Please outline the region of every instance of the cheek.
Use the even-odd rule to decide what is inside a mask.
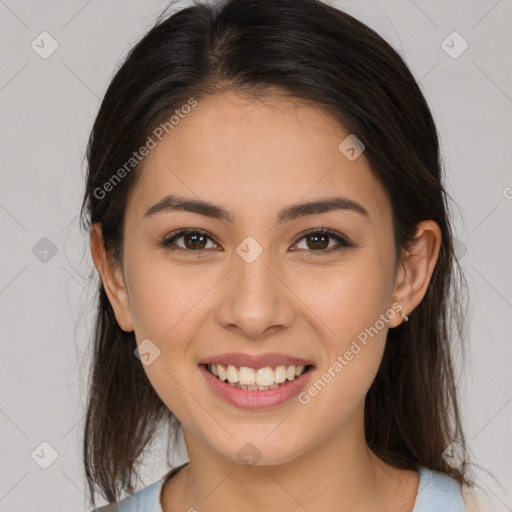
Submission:
[[[344,422],[359,407],[378,370],[385,344],[387,325],[376,325],[380,315],[385,312],[389,302],[387,275],[377,258],[359,257],[337,266],[303,265],[299,268],[287,268],[281,277],[294,291],[290,294],[283,292],[282,300],[293,301],[298,314],[292,330],[306,324],[321,360],[316,379],[306,391],[308,404],[302,403],[304,414],[314,411],[315,418],[330,417],[323,428]],[[159,348],[159,357],[144,369],[155,390],[170,409],[178,415],[184,424],[193,424],[196,404],[185,391],[188,373],[193,370],[192,344],[202,326],[214,323],[211,308],[223,298],[215,293],[215,286],[226,272],[225,268],[215,270],[206,264],[177,265],[145,255],[126,263],[137,342],[149,339]]]
[[[302,271],[301,280],[297,280],[294,288],[297,294],[317,317],[317,325],[320,319],[324,324],[322,331],[326,336],[331,350],[341,350],[367,328],[370,328],[389,307],[391,273],[381,265],[379,260],[362,257],[355,258],[345,265],[321,269],[317,269],[313,272]]]
[[[322,321],[310,319],[315,322],[315,331],[321,332],[322,346],[322,362],[315,377],[298,399],[312,419],[314,428],[324,429],[327,436],[330,428],[346,424],[364,404],[365,397],[379,369],[385,347],[388,330],[388,322],[394,317],[395,311],[388,308],[387,285],[381,277],[372,275],[368,272],[364,273],[353,272],[338,279],[332,279],[324,288],[324,294],[317,294],[317,301],[309,304]]]
[[[303,309],[303,314],[308,316],[310,323],[314,323],[315,329],[321,336],[323,353],[318,386],[304,399],[307,401],[321,391],[325,400],[319,400],[317,404],[344,403],[338,410],[339,415],[346,408],[353,408],[363,399],[379,368],[385,346],[389,323],[397,313],[389,305],[391,272],[383,266],[378,258],[366,258],[362,257],[343,268],[331,268],[328,274],[318,272],[314,278],[301,280],[301,287],[297,293],[309,307]]]
[[[191,394],[190,372],[192,367],[190,346],[197,333],[198,326],[204,321],[205,293],[216,283],[212,277],[210,283],[205,273],[201,274],[189,268],[174,266],[146,258],[145,263],[133,268],[130,277],[130,292],[137,344],[152,342],[148,345],[155,355],[150,364],[144,364],[143,369],[156,392],[169,409],[185,424],[189,424],[195,416],[192,412],[197,405]]]
[[[193,326],[198,324],[193,320],[201,310],[201,304],[207,291],[214,285],[215,280],[211,273],[199,272],[192,266],[171,265],[160,259],[140,258],[141,265],[133,266],[130,275],[130,285],[131,305],[134,316],[135,330],[137,339],[149,338],[171,350],[175,348],[177,340],[188,339],[187,332],[192,333]]]
[[[329,360],[349,349],[352,341],[358,339],[364,342],[365,332],[372,327],[389,305],[389,289],[388,276],[379,259],[364,254],[347,260],[341,265],[300,264],[300,267],[289,268],[282,273],[282,279],[290,284],[293,294],[284,294],[281,300],[293,301],[297,312],[296,322],[302,324],[306,321],[316,332],[316,337],[322,340],[323,349],[329,353]],[[160,256],[158,258],[132,252],[132,260],[126,263],[130,278],[129,285],[137,342],[150,338],[168,358],[170,364],[178,358],[182,361],[187,355],[187,347],[211,312],[213,297],[217,303],[223,299],[215,293],[215,287],[225,273],[225,269],[213,269],[212,265],[195,263],[188,265],[171,264]]]

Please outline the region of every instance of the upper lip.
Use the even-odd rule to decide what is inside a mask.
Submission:
[[[223,353],[212,356],[200,362],[199,364],[221,364],[226,365],[230,364],[239,367],[250,367],[255,368],[272,367],[282,365],[287,366],[314,365],[312,361],[282,353],[272,352],[256,355],[237,352],[235,353]]]

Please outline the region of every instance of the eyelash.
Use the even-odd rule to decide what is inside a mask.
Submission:
[[[191,234],[197,234],[204,235],[218,245],[219,245],[206,231],[196,228],[183,228],[173,232],[169,235],[161,242],[161,246],[172,251],[178,251],[192,253],[196,252],[198,253],[203,252],[207,249],[200,249],[196,250],[173,246],[174,241],[184,235]],[[349,242],[342,236],[336,232],[322,228],[318,229],[312,229],[302,233],[294,244],[297,245],[300,241],[308,236],[315,234],[320,234],[327,235],[337,240],[340,245],[338,247],[315,251],[313,250],[308,250],[316,255],[322,255],[337,251],[347,247],[354,247],[355,245]]]

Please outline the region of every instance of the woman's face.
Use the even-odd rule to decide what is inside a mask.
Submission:
[[[131,193],[126,210],[123,271],[127,295],[125,307],[116,306],[116,316],[123,330],[134,330],[148,378],[163,401],[181,421],[187,439],[230,460],[275,464],[289,461],[342,432],[360,432],[363,419],[364,399],[381,362],[388,329],[402,323],[395,294],[395,254],[390,204],[380,184],[371,174],[366,157],[350,150],[350,139],[338,148],[349,135],[322,110],[269,98],[263,103],[227,93],[198,103],[149,153],[141,176]],[[215,360],[241,368],[245,362],[229,352],[247,357],[244,370],[227,374],[250,379],[259,375],[260,382],[277,375],[258,368],[283,366],[291,379],[293,357],[314,366],[299,380],[288,380],[269,390],[242,390],[221,382],[201,365]],[[170,195],[182,201],[207,202],[215,207],[195,212],[169,206],[148,210]],[[341,208],[301,208],[302,204],[336,198]],[[162,244],[174,231],[184,228],[201,232],[177,236],[167,247]],[[305,232],[324,228],[333,232],[349,245],[329,234]],[[249,356],[261,356],[275,354],[267,360],[251,361]]]

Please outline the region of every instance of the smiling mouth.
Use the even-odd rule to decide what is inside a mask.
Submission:
[[[240,367],[235,365],[215,364],[204,364],[205,369],[218,379],[232,386],[240,389],[258,391],[263,391],[275,389],[299,378],[306,373],[314,369],[314,365],[279,365],[272,367],[269,366],[260,368]]]

